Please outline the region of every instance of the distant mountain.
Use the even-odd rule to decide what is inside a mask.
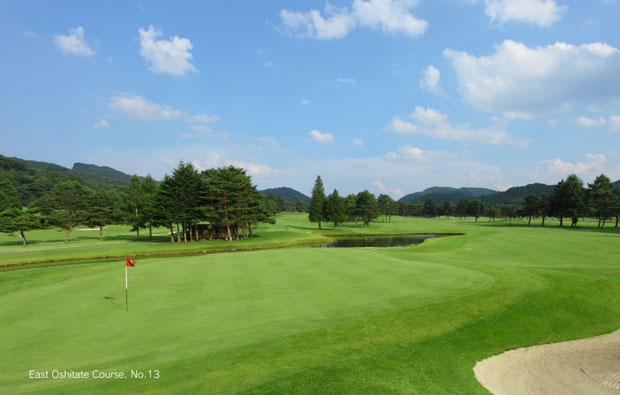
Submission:
[[[106,166],[99,166],[91,164],[78,163],[74,163],[71,171],[81,176],[88,181],[90,180],[98,182],[109,182],[124,185],[128,185],[130,182],[131,176],[122,172]]]
[[[620,180],[616,181],[613,183],[615,187],[620,188]]]
[[[509,188],[508,190],[491,195],[485,196],[480,199],[485,205],[502,204],[521,204],[525,196],[531,194],[551,196],[553,192],[554,186],[538,183],[534,183],[523,186]]]
[[[24,205],[29,205],[54,187],[57,183],[69,180],[74,180],[85,183],[97,190],[101,190],[121,187],[128,184],[131,177],[119,171],[106,167],[76,163],[72,170],[52,163],[28,160],[0,155],[0,200],[19,201]],[[3,207],[2,201],[0,207]]]
[[[433,187],[425,189],[425,191],[409,194],[401,198],[400,201],[408,202],[419,201],[423,201],[431,197],[435,203],[442,204],[448,201],[455,203],[463,198],[474,199],[478,199],[490,195],[496,194],[499,192],[497,191],[485,188],[474,188],[464,187],[460,188],[444,187]]]
[[[275,196],[282,196],[286,200],[292,201],[295,196],[296,196],[304,202],[309,203],[311,199],[307,196],[302,193],[291,188],[285,187],[280,187],[278,188],[273,188],[267,189],[260,191],[264,194],[272,194]]]

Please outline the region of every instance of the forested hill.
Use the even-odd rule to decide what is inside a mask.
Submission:
[[[538,183],[534,183],[523,186],[509,188],[508,190],[491,195],[485,196],[480,199],[485,205],[502,204],[521,204],[524,198],[529,194],[535,194],[539,196],[543,195],[552,196],[554,187],[555,186]]]
[[[84,179],[96,182],[109,182],[124,185],[128,185],[130,182],[131,176],[122,172],[106,166],[99,166],[91,164],[75,163],[71,171],[82,176]]]
[[[69,180],[73,180],[87,184],[94,189],[101,190],[119,187],[129,183],[130,176],[110,168],[75,163],[73,170],[51,163],[27,160],[0,155],[0,200],[7,202],[21,201],[21,205],[29,205],[54,187],[57,183]]]
[[[470,200],[477,199],[481,201],[486,205],[501,204],[521,204],[525,196],[529,194],[544,195],[550,196],[553,192],[554,186],[538,183],[534,183],[523,186],[513,187],[503,192],[482,188],[461,188],[437,187],[429,188],[423,191],[407,195],[399,200],[409,202],[418,201],[422,202],[429,198],[433,199],[436,204],[443,204],[447,201],[457,204],[459,200],[466,198]]]
[[[273,188],[267,189],[260,191],[264,194],[272,194],[277,197],[277,196],[281,196],[283,198],[288,201],[293,201],[294,197],[297,197],[305,203],[308,204],[311,199],[304,194],[298,191],[288,187],[281,187],[277,188]]]
[[[400,201],[408,202],[419,201],[423,201],[429,198],[433,199],[434,203],[442,204],[448,201],[455,203],[463,198],[474,199],[479,199],[488,195],[497,194],[497,191],[485,188],[476,188],[464,187],[460,188],[444,187],[432,187],[420,192],[418,192],[407,195],[400,199]]]

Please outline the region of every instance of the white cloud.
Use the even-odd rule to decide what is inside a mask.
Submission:
[[[204,155],[204,157],[200,160],[196,160],[191,162],[192,164],[197,170],[202,171],[208,169],[213,168],[217,166],[220,159],[218,153],[214,151],[210,151]]]
[[[180,110],[165,105],[161,105],[139,95],[135,95],[124,93],[111,97],[108,103],[108,109],[122,113],[132,118],[143,120],[168,119],[178,119],[195,124],[210,123],[220,120],[220,116],[213,114],[201,113],[192,115]],[[197,131],[207,131],[206,126],[198,125],[193,125],[189,127]]]
[[[339,77],[338,76],[337,81],[346,84],[352,84],[356,82],[356,79],[354,78],[347,78]]]
[[[606,157],[602,154],[591,154],[587,153],[585,161],[579,161],[575,163],[564,161],[558,158],[542,161],[541,164],[545,165],[548,171],[559,176],[564,176],[573,173],[581,176],[586,175],[592,176],[596,173],[604,172],[607,161]]]
[[[440,81],[440,71],[430,64],[422,73],[422,78],[418,81],[421,88],[441,96],[445,95],[445,93],[439,85]]]
[[[227,165],[232,165],[236,167],[246,169],[247,173],[252,176],[262,176],[271,175],[279,173],[279,170],[275,169],[263,164],[257,163],[252,163],[241,161],[227,161]]]
[[[26,38],[31,38],[38,39],[39,37],[40,36],[36,33],[32,31],[25,29],[23,31],[23,37]]]
[[[230,137],[230,133],[226,131],[215,131],[208,127],[204,125],[200,124],[197,124],[188,126],[194,131],[198,133],[185,132],[181,133],[180,137],[185,140],[198,139],[206,140],[211,139],[228,140]]]
[[[588,127],[592,127],[608,125],[611,130],[616,131],[620,130],[620,116],[616,115],[613,115],[608,118],[602,117],[602,116],[597,119],[581,116],[577,118],[576,122],[579,126]]]
[[[279,12],[283,25],[283,31],[291,35],[297,35],[298,37],[324,39],[342,38],[355,28],[356,21],[348,12],[347,8],[340,9],[332,6],[327,2],[325,9],[325,19],[318,10],[311,10],[307,12],[296,12],[283,9]]]
[[[327,2],[324,11],[324,16],[317,10],[312,9],[306,12],[298,12],[281,9],[280,14],[282,25],[280,30],[290,35],[306,38],[325,39],[343,38],[357,27],[368,27],[374,29],[380,29],[383,33],[392,34],[401,33],[411,36],[418,36],[424,33],[428,26],[428,22],[415,17],[410,11],[417,5],[418,0],[354,0],[350,10],[348,7],[338,8]]]
[[[307,105],[311,104],[311,101],[307,99],[302,99],[301,102],[302,104]]]
[[[392,188],[387,186],[382,182],[378,180],[374,180],[373,183],[377,189],[381,192],[389,195],[395,199],[397,200],[403,197],[406,194],[403,191],[397,188]]]
[[[57,48],[59,48],[63,53],[78,56],[93,56],[95,53],[86,42],[84,38],[84,30],[82,26],[79,26],[75,28],[69,29],[69,35],[54,35],[53,41]]]
[[[312,138],[317,142],[323,144],[331,142],[334,138],[332,134],[328,133],[322,133],[317,130],[311,130],[309,133]]]
[[[172,160],[166,157],[163,157],[161,158],[162,162],[163,162],[170,166],[176,166],[177,164]]]
[[[351,141],[353,145],[359,146],[363,146],[363,141],[361,139],[357,138],[353,138]]]
[[[109,123],[104,119],[100,119],[97,123],[93,125],[93,128],[103,128],[101,127],[109,128]]]
[[[603,117],[599,117],[598,119],[594,119],[582,116],[577,119],[577,124],[581,126],[587,127],[598,126],[603,125],[607,123],[607,120]]]
[[[182,111],[171,108],[167,106],[163,106],[153,102],[139,95],[132,95],[122,94],[111,98],[108,104],[108,109],[120,112],[130,117],[143,120],[164,119],[168,119],[179,118],[185,115]]]
[[[409,117],[413,122],[394,117],[387,130],[391,132],[403,134],[416,135],[420,134],[439,139],[465,142],[472,143],[493,144],[497,145],[504,144],[510,144],[519,147],[524,147],[530,144],[528,140],[519,139],[512,136],[499,125],[492,125],[486,128],[472,129],[467,125],[454,125],[450,124],[447,115],[433,109],[426,109],[421,107],[417,107]]]
[[[559,5],[553,0],[485,0],[485,12],[491,19],[494,22],[504,23],[513,21],[536,24],[542,27],[549,26],[563,18],[568,7]]]
[[[217,121],[221,119],[218,115],[212,114],[200,113],[202,114],[198,114],[190,116],[189,120],[190,122],[203,123],[209,123]]]
[[[379,28],[385,33],[395,34],[396,33],[403,33],[413,37],[418,36],[424,33],[428,27],[428,22],[424,20],[418,19],[409,11],[418,4],[419,0],[371,0],[367,1],[359,0],[355,0],[353,4],[353,14],[361,26],[375,28]]]
[[[478,57],[465,52],[446,49],[443,53],[451,62],[456,72],[460,91],[464,99],[473,106],[486,111],[499,112],[510,118],[525,118],[540,115],[550,111],[566,110],[579,101],[587,105],[620,97],[620,53],[616,48],[604,43],[593,43],[576,46],[560,42],[544,47],[531,48],[522,43],[506,40],[502,44],[498,45],[492,55]]]
[[[155,29],[152,25],[146,31],[139,27],[140,43],[140,54],[146,61],[149,65],[149,70],[158,73],[165,73],[177,76],[183,74],[188,71],[198,71],[190,62],[192,58],[190,51],[193,47],[189,39],[176,36],[171,37],[170,40],[156,40],[162,33],[159,29]]]

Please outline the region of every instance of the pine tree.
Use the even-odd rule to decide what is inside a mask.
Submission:
[[[309,209],[309,220],[312,222],[318,222],[319,229],[321,229],[321,221],[324,220],[324,208],[326,199],[323,184],[320,175],[318,175],[313,188],[312,193]]]
[[[356,205],[356,209],[357,215],[361,218],[363,222],[365,227],[368,227],[370,222],[379,215],[378,207],[377,202],[374,195],[366,190],[364,190],[357,195]]]
[[[346,217],[345,210],[344,199],[339,196],[338,192],[335,188],[332,194],[329,198],[327,198],[325,206],[326,220],[333,222],[335,229],[339,223],[340,224],[345,221]]]
[[[614,210],[615,198],[614,187],[610,180],[607,176],[600,174],[595,180],[593,184],[589,184],[592,206],[594,212],[598,217],[598,227],[602,227],[604,227],[607,218],[613,215]],[[601,225],[601,219],[602,221],[602,226]]]

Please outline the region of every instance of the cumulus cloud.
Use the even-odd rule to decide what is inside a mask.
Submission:
[[[350,8],[346,7],[338,8],[327,2],[323,14],[319,11],[312,9],[306,12],[299,12],[282,9],[280,13],[282,24],[280,30],[290,35],[306,38],[325,39],[342,38],[358,27],[365,27],[380,30],[384,33],[391,34],[400,33],[415,37],[424,33],[428,26],[428,22],[415,17],[410,11],[417,5],[418,0],[354,0]]]
[[[430,64],[422,73],[422,78],[418,81],[421,88],[441,96],[445,95],[445,93],[439,85],[440,81],[440,71]]]
[[[485,12],[490,18],[492,22],[496,22],[503,23],[512,21],[535,24],[544,27],[549,26],[563,18],[568,7],[559,5],[553,0],[485,0]]]
[[[579,175],[587,175],[591,176],[595,173],[601,173],[605,171],[605,166],[607,162],[607,158],[602,154],[588,154],[586,156],[585,161],[579,161],[575,163],[564,161],[559,158],[550,159],[541,162],[541,164],[545,165],[548,171],[559,176],[565,176],[573,173]]]
[[[77,26],[79,27],[69,29],[69,35],[54,35],[53,42],[56,46],[64,54],[89,57],[94,55],[95,53],[86,42],[84,36],[84,30],[82,26]]]
[[[143,120],[164,119],[180,118],[185,115],[182,111],[166,106],[162,106],[147,99],[142,96],[136,95],[120,94],[122,95],[113,96],[108,103],[108,108],[111,110],[120,112],[130,117]]]
[[[307,105],[311,104],[311,101],[307,99],[301,99],[301,104]]]
[[[351,141],[353,145],[359,146],[363,146],[363,143],[361,139],[357,138],[353,138]]]
[[[389,195],[395,199],[397,200],[403,197],[405,194],[402,190],[398,188],[394,188],[386,186],[384,183],[378,180],[374,180],[376,181],[373,181],[373,185],[381,192]]]
[[[616,131],[620,130],[620,116],[617,115],[613,115],[607,118],[603,117],[595,118],[591,118],[583,116],[577,117],[576,123],[580,126],[586,127],[590,127],[603,126],[608,125],[611,130]]]
[[[146,60],[150,70],[156,73],[165,73],[177,76],[183,74],[188,71],[198,71],[190,62],[192,58],[190,51],[193,47],[189,39],[176,36],[171,37],[170,40],[155,40],[162,35],[161,30],[155,28],[151,25],[146,31],[139,27],[140,43],[140,55]]]
[[[309,134],[314,140],[315,141],[321,144],[325,144],[331,142],[334,138],[332,134],[328,133],[322,133],[317,130],[310,130]]]
[[[208,169],[213,168],[217,166],[220,159],[218,153],[214,151],[209,151],[211,152],[206,153],[203,158],[199,160],[195,160],[191,162],[192,164],[197,170],[202,171]]]
[[[346,84],[352,84],[356,82],[356,79],[354,78],[347,78],[339,77],[338,76],[337,81]]]
[[[104,127],[105,128],[109,128],[109,123],[104,119],[100,119],[97,123],[93,125],[93,128],[100,128]]]
[[[36,33],[27,29],[24,29],[23,32],[23,37],[25,38],[29,38],[38,39],[39,37],[40,36]]]
[[[237,167],[245,169],[249,175],[256,176],[260,176],[271,175],[279,173],[279,170],[273,169],[267,165],[262,164],[258,163],[253,163],[241,161],[227,161],[227,164]]]
[[[220,116],[213,114],[201,113],[193,115],[166,105],[162,105],[154,102],[142,96],[122,93],[110,98],[108,105],[109,109],[123,114],[132,118],[143,120],[172,119],[178,119],[195,124],[208,123],[220,120]],[[191,128],[199,131],[200,125],[192,125]]]
[[[395,116],[386,130],[394,133],[414,135],[424,135],[438,139],[476,143],[501,145],[502,144],[510,144],[519,147],[524,147],[530,144],[528,140],[519,139],[512,136],[498,125],[492,125],[486,128],[473,129],[466,125],[452,125],[449,121],[447,115],[433,109],[420,107],[418,106],[410,116],[410,120],[404,120]]]
[[[620,54],[617,49],[607,44],[598,42],[576,46],[560,42],[544,47],[529,47],[524,44],[506,39],[502,44],[498,45],[492,55],[477,57],[466,52],[447,49],[443,52],[455,69],[461,94],[468,103],[482,110],[501,113],[510,118],[528,118],[552,111],[566,110],[578,102],[590,104],[620,97]]]
[[[201,113],[201,114],[192,115],[189,120],[192,122],[201,123],[209,123],[217,121],[221,119],[218,115],[212,114]]]

